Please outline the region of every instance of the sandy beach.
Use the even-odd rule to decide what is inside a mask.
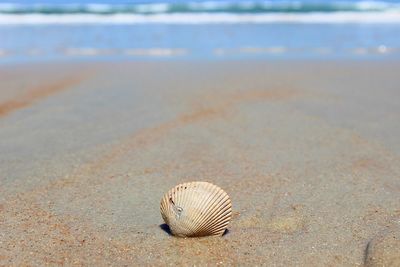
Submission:
[[[167,61],[24,64],[0,67],[0,266],[43,266],[47,265],[86,266],[115,266],[214,265],[323,266],[400,266],[400,115],[400,62],[386,61],[227,61],[210,62]],[[230,195],[233,205],[233,218],[224,237],[193,238],[185,239],[171,236],[163,229],[159,206],[162,195],[178,183],[195,180],[208,181],[221,187]]]

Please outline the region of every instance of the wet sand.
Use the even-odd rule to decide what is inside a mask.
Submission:
[[[380,263],[399,263],[400,211],[400,78],[398,74],[400,64],[395,62],[281,62],[190,62],[84,63],[4,67],[0,68],[0,265],[92,265],[210,265],[343,266],[376,265]],[[234,215],[227,234],[222,237],[182,239],[171,236],[161,227],[163,222],[159,212],[159,202],[164,192],[181,181],[203,180],[215,183],[227,191],[233,202]]]

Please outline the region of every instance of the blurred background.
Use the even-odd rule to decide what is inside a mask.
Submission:
[[[0,0],[0,266],[187,266],[381,266],[400,266],[400,0],[367,1],[363,0],[215,0],[209,1],[129,0]],[[169,236],[159,212],[160,198],[174,185],[193,180],[213,182],[225,189],[232,198],[234,212],[228,234],[222,238],[198,239],[176,239]]]
[[[295,1],[273,0],[266,1],[262,0],[181,1],[163,0],[83,0],[79,1],[53,0],[0,0],[0,63],[84,60],[123,60],[128,59],[155,60],[178,60],[274,59],[337,59],[344,58],[400,59],[400,1],[390,0],[381,1],[335,0],[299,0]]]

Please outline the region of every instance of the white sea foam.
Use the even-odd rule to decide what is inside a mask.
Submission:
[[[111,55],[116,53],[112,50],[106,49],[107,50],[94,48],[89,47],[85,47],[77,48],[74,47],[70,48],[62,49],[62,53],[69,56],[88,56],[107,55]]]
[[[393,47],[388,47],[385,45],[380,45],[376,47],[358,47],[352,50],[353,53],[357,55],[365,55],[378,54],[383,56],[395,53],[397,53],[400,51],[399,48]]]
[[[110,55],[118,55],[135,56],[158,57],[172,57],[177,56],[184,55],[188,54],[188,50],[180,48],[134,48],[118,50],[116,49],[101,49],[90,47],[71,47],[65,48],[60,50],[61,53],[68,56],[87,56]]]
[[[400,12],[368,12],[364,13],[354,12],[338,12],[336,13],[311,13],[307,14],[301,13],[292,14],[288,13],[260,14],[232,14],[226,13],[212,14],[208,13],[190,14],[167,14],[145,15],[121,14],[106,15],[86,14],[49,15],[37,14],[18,15],[10,14],[0,14],[0,25],[15,25],[38,24],[224,24],[234,24],[253,23],[257,24],[280,23],[330,23],[334,24],[347,23],[400,23]]]
[[[251,47],[245,46],[247,47],[240,47],[235,49],[217,48],[213,50],[213,54],[217,56],[225,56],[241,54],[252,54],[256,55],[261,54],[271,54],[269,55],[278,54],[283,54],[289,52],[289,48],[282,46],[262,47]]]
[[[257,55],[262,54],[277,55],[296,52],[297,54],[299,51],[298,49],[281,46],[275,46],[271,47],[241,47],[232,49],[220,48],[215,48],[212,53],[217,56],[228,56],[244,54],[252,54]],[[386,55],[400,52],[400,49],[395,47],[388,47],[385,45],[380,45],[376,47],[357,47],[346,51],[360,56],[365,55]],[[334,47],[318,47],[312,48],[302,49],[301,53],[308,53],[322,55],[335,54],[339,51]]]
[[[282,46],[275,46],[273,47],[243,47],[238,50],[240,53],[253,54],[267,53],[272,54],[277,54],[286,52],[287,48]]]
[[[183,55],[187,54],[189,52],[185,49],[181,49],[163,48],[150,48],[146,49],[126,49],[124,52],[125,55],[132,56],[143,56],[162,57],[167,57]]]

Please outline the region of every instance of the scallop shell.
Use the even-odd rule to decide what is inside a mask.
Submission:
[[[161,204],[160,209],[162,217],[170,229],[173,235],[183,237],[197,237],[213,235],[222,235],[225,231],[231,218],[232,210],[231,200],[226,192],[217,186],[207,182],[188,182],[176,186],[167,192],[161,200]]]

